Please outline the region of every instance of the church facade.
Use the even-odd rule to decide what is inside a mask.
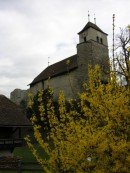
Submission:
[[[88,22],[82,30],[78,33],[79,37],[79,42],[77,45],[77,52],[76,54],[56,63],[49,66],[45,69],[37,76],[34,79],[29,85],[30,85],[30,89],[27,91],[31,91],[35,94],[36,94],[38,90],[45,89],[49,88],[48,87],[48,86],[52,87],[54,92],[54,98],[55,100],[58,96],[61,89],[64,93],[66,98],[75,98],[77,93],[82,91],[82,87],[83,83],[88,81],[88,66],[89,64],[93,66],[97,65],[96,64],[100,65],[104,72],[104,79],[102,80],[106,80],[108,71],[109,71],[109,60],[108,49],[107,34],[100,29],[96,24],[89,22]],[[17,100],[17,98],[14,98],[14,95],[17,95],[16,91],[11,92],[11,100]],[[25,94],[25,92],[22,93]]]

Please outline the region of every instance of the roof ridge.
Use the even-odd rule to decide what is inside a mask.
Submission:
[[[85,26],[78,34],[80,34],[91,27],[92,28],[101,32],[107,35],[107,34],[100,29],[97,25],[91,22],[88,22]]]
[[[66,62],[68,58],[69,59],[73,61],[70,61],[69,68],[69,70],[71,70],[77,67],[77,59],[76,61],[77,54],[76,54],[74,55],[73,55],[69,57],[55,63],[47,67],[36,77],[34,79],[29,85],[35,84],[36,83],[42,80],[44,80],[48,78],[49,77],[54,77],[54,76],[65,72],[66,70],[67,72],[67,66]]]

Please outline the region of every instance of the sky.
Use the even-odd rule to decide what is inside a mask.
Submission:
[[[82,30],[88,21],[88,10],[90,15],[90,22],[94,22],[94,13],[96,18],[96,23],[104,32],[108,34],[108,38],[109,50],[111,53],[112,45],[112,24],[113,20],[112,17],[115,13],[115,35],[119,34],[120,28],[124,28],[130,24],[130,0],[62,0],[0,0],[0,93],[10,98],[10,94],[15,88],[25,89],[29,88],[28,84],[42,71],[49,65],[59,61],[77,53],[76,46],[79,42],[77,33]]]

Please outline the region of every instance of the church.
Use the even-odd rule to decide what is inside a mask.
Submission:
[[[88,81],[88,66],[89,64],[93,66],[97,64],[102,68],[103,72],[103,80],[107,80],[107,74],[109,70],[109,62],[108,47],[107,34],[103,31],[95,24],[89,21],[78,34],[79,38],[79,42],[77,45],[77,50],[76,54],[69,57],[63,60],[49,66],[36,76],[29,85],[30,85],[30,87],[27,91],[23,90],[17,90],[19,89],[14,90],[11,94],[11,100],[15,102],[16,103],[17,102],[17,98],[21,98],[21,101],[26,97],[28,92],[31,91],[35,94],[36,94],[38,90],[45,89],[49,88],[48,87],[48,86],[52,87],[52,88],[54,92],[54,99],[57,99],[58,95],[61,90],[63,91],[66,98],[75,98],[77,93],[81,92],[83,88],[83,83]]]

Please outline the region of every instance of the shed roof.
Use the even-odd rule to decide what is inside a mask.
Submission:
[[[41,81],[48,79],[50,76],[51,78],[67,72],[73,70],[78,67],[77,62],[77,55],[73,55],[73,56],[67,58],[63,60],[49,66],[44,70],[35,78],[34,79],[29,85],[33,85]],[[69,63],[67,66],[67,62],[69,59]]]
[[[80,34],[91,27],[92,28],[103,33],[103,34],[107,35],[109,34],[107,34],[100,29],[97,25],[92,23],[93,22],[88,22],[85,26],[78,34]]]
[[[14,126],[20,127],[25,126],[30,126],[31,124],[27,118],[23,113],[20,107],[14,103],[9,99],[3,95],[0,95],[0,127],[3,126],[11,126],[9,127]]]

